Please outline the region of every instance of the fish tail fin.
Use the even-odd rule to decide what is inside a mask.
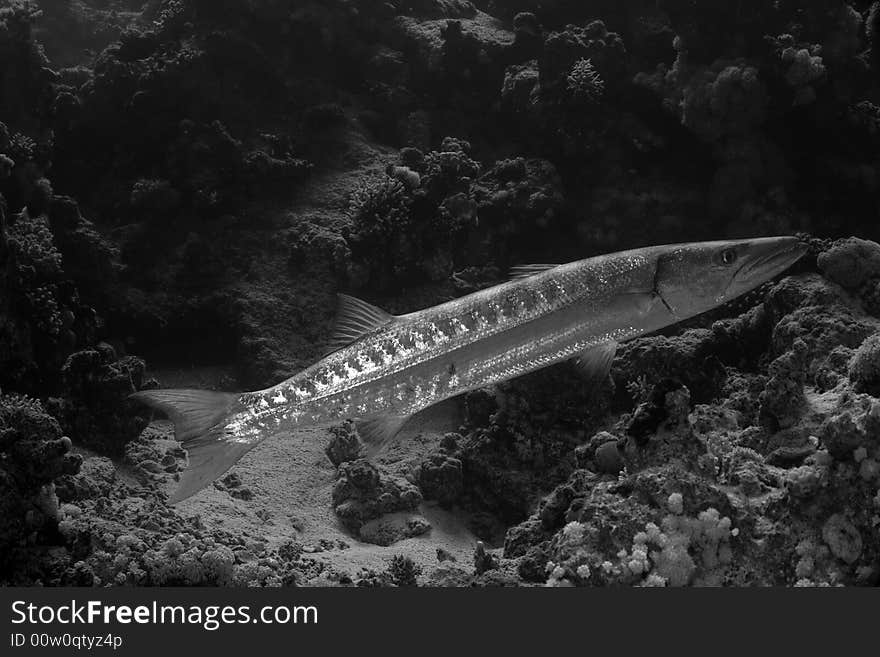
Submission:
[[[190,497],[224,473],[240,460],[242,456],[255,446],[256,442],[234,442],[227,430],[227,421],[244,407],[239,394],[187,389],[163,389],[136,392],[130,398],[166,414],[174,423],[176,437],[187,451],[189,465],[181,476],[178,487],[168,501],[173,504]]]

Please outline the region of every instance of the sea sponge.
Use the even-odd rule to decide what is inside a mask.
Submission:
[[[848,367],[848,375],[857,391],[880,397],[880,333],[876,333],[866,339],[853,355]]]

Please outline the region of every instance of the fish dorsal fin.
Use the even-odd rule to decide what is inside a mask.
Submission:
[[[330,350],[336,350],[353,342],[365,335],[394,321],[395,317],[382,309],[357,298],[343,294],[338,294],[338,307],[336,323],[329,345]]]
[[[392,441],[406,423],[410,417],[405,415],[382,415],[361,419],[355,422],[361,441],[366,445],[368,457],[373,457]]]
[[[512,267],[509,272],[509,280],[515,280],[529,277],[559,266],[558,264],[529,264]]]
[[[597,388],[604,382],[608,375],[618,346],[616,342],[611,341],[592,347],[581,352],[572,360],[575,364],[583,373],[590,385]]]

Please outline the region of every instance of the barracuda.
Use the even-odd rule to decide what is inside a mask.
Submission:
[[[595,257],[562,265],[530,265],[516,268],[508,282],[423,310],[397,317],[357,299],[340,294],[340,309],[330,355],[270,389],[236,394],[196,390],[155,390],[138,392],[132,397],[169,415],[190,459],[172,503],[190,496],[221,475],[264,439],[302,427],[328,425],[350,417],[357,420],[360,437],[375,450],[393,438],[410,416],[445,399],[573,358],[593,377],[606,377],[618,344],[710,310],[766,282],[789,267],[806,249],[794,236],[656,246]]]

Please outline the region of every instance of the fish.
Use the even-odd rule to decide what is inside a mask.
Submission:
[[[188,455],[188,465],[169,501],[173,504],[190,497],[231,468],[243,456],[265,440],[311,426],[329,426],[352,418],[369,452],[375,453],[392,441],[409,418],[438,402],[572,359],[591,381],[605,380],[619,344],[706,312],[750,291],[785,271],[805,253],[808,247],[796,237],[782,236],[651,246],[592,257],[565,264],[538,264],[515,267],[505,282],[438,305],[396,316],[370,303],[341,293],[336,321],[327,356],[289,378],[261,391],[231,393],[191,389],[159,389],[136,392],[131,398],[168,415]]]

